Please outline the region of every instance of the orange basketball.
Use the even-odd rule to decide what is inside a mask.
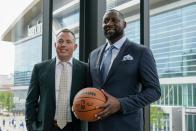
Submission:
[[[102,109],[96,109],[96,106],[98,106],[106,102],[106,99],[104,95],[99,89],[95,88],[85,88],[81,90],[76,94],[76,95],[73,102],[73,110],[76,117],[81,120],[92,122],[92,121],[96,121],[95,114],[96,114],[102,111]]]

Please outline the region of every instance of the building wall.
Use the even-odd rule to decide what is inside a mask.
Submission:
[[[15,45],[15,58],[14,75],[14,85],[16,89],[18,85],[19,86],[27,86],[29,85],[31,73],[34,65],[35,64],[39,62],[41,62],[42,44],[41,46],[42,41],[42,37],[41,36],[37,36],[32,39],[28,39],[27,41],[23,41]]]

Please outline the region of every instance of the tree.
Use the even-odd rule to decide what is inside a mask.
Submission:
[[[151,113],[150,118],[151,125],[155,125],[156,128],[161,129],[164,127],[164,120],[165,116],[164,118],[164,113],[162,109],[159,107],[157,107],[153,106],[152,108],[151,106],[150,113]]]
[[[13,97],[13,93],[11,92],[0,92],[0,107],[3,109],[7,109],[5,110],[10,111],[14,108]]]

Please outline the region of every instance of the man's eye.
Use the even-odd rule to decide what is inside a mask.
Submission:
[[[58,41],[58,43],[63,43],[63,41]]]
[[[106,19],[104,21],[105,24],[109,22],[108,21],[110,20]]]
[[[113,22],[116,23],[120,21],[118,19],[114,19]]]
[[[73,42],[71,41],[67,41],[68,42],[65,42],[69,44]]]

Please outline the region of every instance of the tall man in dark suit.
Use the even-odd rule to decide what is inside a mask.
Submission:
[[[57,57],[53,59],[45,61],[41,63],[35,65],[33,71],[28,92],[26,100],[26,123],[28,131],[81,131],[81,122],[76,119],[71,111],[71,107],[73,102],[74,95],[82,88],[86,87],[86,80],[87,64],[84,63],[73,58],[73,53],[77,46],[74,33],[67,29],[65,29],[60,31],[57,35],[55,46],[56,47]]]
[[[103,17],[103,21],[102,25],[104,32],[104,34],[107,39],[107,43],[91,52],[89,59],[90,77],[92,81],[92,87],[101,88],[107,99],[106,103],[96,108],[103,108],[103,111],[95,115],[98,120],[95,122],[89,122],[89,131],[143,131],[144,122],[143,115],[143,108],[153,102],[159,99],[161,95],[160,86],[156,68],[155,61],[151,52],[150,49],[138,44],[136,44],[130,41],[125,37],[124,32],[126,25],[123,14],[116,10],[108,10]]]

